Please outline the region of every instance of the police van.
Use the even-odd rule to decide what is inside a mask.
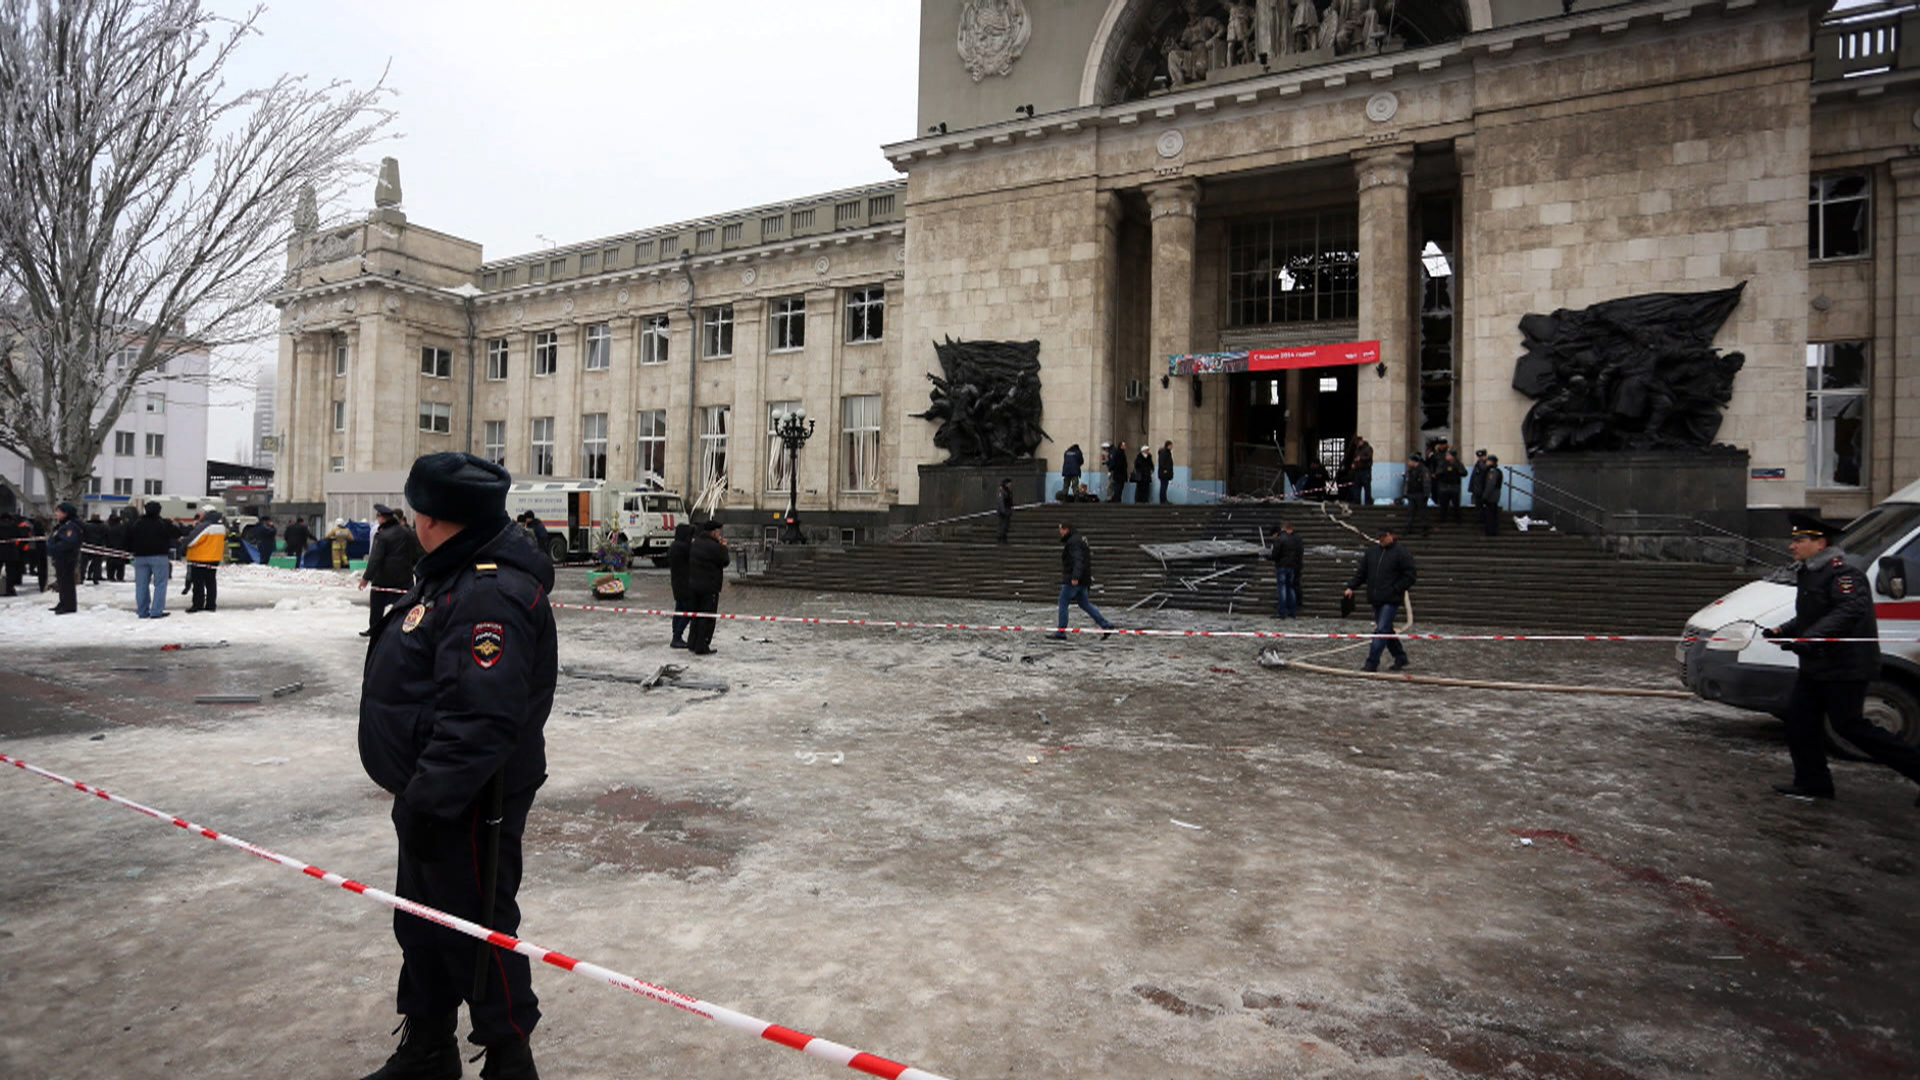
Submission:
[[[1797,657],[1759,635],[1761,630],[1781,625],[1793,617],[1796,595],[1795,566],[1790,565],[1731,592],[1691,616],[1684,631],[1688,638],[1710,639],[1682,643],[1676,650],[1686,688],[1706,699],[1781,716],[1797,672]],[[1920,543],[1920,481],[1907,486],[1851,523],[1829,549],[1865,574],[1871,584],[1878,627],[1882,638],[1920,638]],[[1865,709],[1865,719],[1910,743],[1920,744],[1920,641],[1882,641],[1880,677],[1870,684]],[[1843,753],[1855,750],[1829,732],[1831,742]]]
[[[625,532],[634,557],[651,557],[657,565],[663,565],[676,525],[687,519],[681,494],[647,488],[614,487],[604,480],[546,479],[511,483],[506,504],[508,514],[516,519],[529,510],[541,521],[548,534],[548,554],[557,562],[590,556],[604,539],[616,532]]]

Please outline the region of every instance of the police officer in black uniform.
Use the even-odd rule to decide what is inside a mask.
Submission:
[[[1773,787],[1779,794],[1803,798],[1833,799],[1835,790],[1827,759],[1823,716],[1830,722],[1835,733],[1874,759],[1920,783],[1920,751],[1863,719],[1863,707],[1869,682],[1879,674],[1880,650],[1874,640],[1782,641],[1780,647],[1799,656],[1799,669],[1785,716],[1789,749],[1794,768],[1793,782]],[[1828,546],[1840,529],[1809,515],[1791,514],[1789,552],[1799,561],[1795,616],[1785,624],[1762,632],[1766,638],[1878,638],[1872,591],[1866,576]]]
[[[359,728],[360,757],[371,779],[395,796],[391,816],[400,842],[397,894],[512,935],[518,928],[517,888],[521,877],[521,839],[535,792],[545,778],[543,727],[551,710],[557,673],[556,629],[548,600],[554,568],[504,510],[510,476],[502,467],[468,453],[435,453],[415,460],[404,490],[423,550],[412,587],[374,628],[365,665]],[[471,1041],[485,1048],[481,1076],[493,1080],[538,1080],[527,1039],[540,1017],[526,956],[480,942],[412,915],[396,912],[393,926],[404,956],[396,998],[404,1032],[399,1049],[368,1080],[456,1080],[462,1074],[456,1031],[459,1004],[466,1001],[472,1023]]]

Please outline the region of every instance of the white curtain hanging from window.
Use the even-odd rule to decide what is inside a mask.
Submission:
[[[880,396],[876,395],[863,395],[844,398],[843,429],[845,433],[846,489],[852,491],[874,491],[878,489],[879,461]]]

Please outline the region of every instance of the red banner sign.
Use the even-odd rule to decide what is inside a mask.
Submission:
[[[1248,371],[1265,371],[1326,366],[1370,364],[1380,360],[1380,343],[1376,341],[1260,350],[1251,350],[1248,355]]]

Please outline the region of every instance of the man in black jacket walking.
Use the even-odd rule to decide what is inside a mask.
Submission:
[[[1055,633],[1046,636],[1053,640],[1067,640],[1068,608],[1070,603],[1075,604],[1088,614],[1103,631],[1102,639],[1109,637],[1114,627],[1089,600],[1089,588],[1092,582],[1090,547],[1084,538],[1068,522],[1061,522],[1058,527],[1062,546],[1062,581],[1058,601],[1058,612]]]
[[[1303,542],[1294,531],[1290,521],[1283,520],[1273,536],[1268,558],[1275,563],[1276,597],[1276,618],[1294,618],[1298,616],[1300,605],[1300,574],[1303,564]]]
[[[522,874],[521,840],[535,793],[547,775],[543,731],[555,693],[558,642],[548,597],[554,581],[552,564],[508,518],[504,504],[511,477],[498,465],[468,453],[437,453],[416,459],[405,486],[423,550],[415,585],[396,605],[406,616],[381,621],[369,644],[359,716],[359,751],[367,776],[394,796],[391,815],[400,845],[396,893],[511,936],[518,929],[517,893]],[[538,1080],[527,1038],[541,1017],[526,958],[405,912],[395,912],[394,929],[403,954],[396,1004],[405,1032],[398,1050],[368,1080],[459,1077],[458,1008],[465,1001],[472,1024],[471,1041],[484,1047],[486,1080]]]
[[[1852,641],[1783,641],[1779,647],[1798,656],[1799,668],[1785,714],[1788,746],[1794,769],[1793,782],[1773,787],[1779,793],[1793,797],[1832,799],[1836,789],[1827,763],[1824,717],[1839,737],[1912,780],[1920,783],[1920,750],[1863,719],[1863,709],[1868,685],[1880,672],[1880,650],[1875,640],[1878,636],[1872,589],[1866,576],[1828,546],[1840,530],[1812,516],[1790,513],[1789,553],[1798,561],[1795,616],[1780,627],[1762,631],[1766,638],[1843,638]]]
[[[693,602],[689,580],[691,547],[698,531],[691,522],[682,521],[675,526],[674,538],[668,547],[668,564],[670,572],[670,583],[675,613],[671,620],[671,647],[681,649],[689,648],[685,638],[690,616],[678,613],[691,611]]]
[[[1415,585],[1416,572],[1412,555],[1397,543],[1394,531],[1390,527],[1379,530],[1377,545],[1367,550],[1343,593],[1350,598],[1356,589],[1364,585],[1367,599],[1374,612],[1374,636],[1362,671],[1377,672],[1382,650],[1389,651],[1394,658],[1390,670],[1399,671],[1408,666],[1408,657],[1394,630],[1395,616],[1405,602],[1405,593]]]
[[[378,522],[378,529],[372,540],[359,588],[364,591],[371,589],[369,597],[369,628],[359,635],[369,638],[397,599],[412,583],[415,565],[424,553],[414,531],[403,522],[395,509],[381,504],[373,506]]]
[[[724,586],[724,570],[730,563],[730,553],[719,522],[710,520],[702,525],[689,550],[688,583],[693,612],[717,614],[719,598]],[[709,655],[717,651],[710,646],[718,619],[695,617],[687,630],[688,650],[695,655]]]

